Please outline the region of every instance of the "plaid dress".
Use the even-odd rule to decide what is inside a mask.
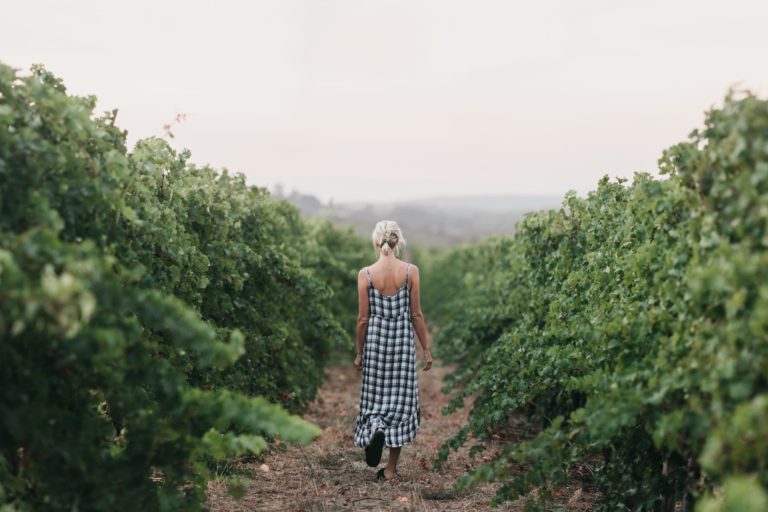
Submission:
[[[409,264],[403,285],[393,295],[383,295],[373,285],[367,267],[369,306],[369,318],[363,352],[362,382],[360,398],[360,410],[356,419],[354,440],[355,446],[364,447],[369,444],[373,435],[378,428],[384,428],[386,447],[399,447],[411,441],[415,436],[420,424],[420,408],[416,364],[416,356],[413,327],[411,322],[409,289],[407,285],[410,268]]]

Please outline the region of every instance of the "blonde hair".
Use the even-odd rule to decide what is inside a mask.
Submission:
[[[406,242],[403,236],[402,231],[395,221],[387,220],[382,220],[377,223],[372,233],[372,241],[375,248],[380,250],[382,254],[390,254],[393,250],[398,257],[402,249],[404,249]]]

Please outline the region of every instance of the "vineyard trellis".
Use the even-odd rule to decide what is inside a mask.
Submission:
[[[199,508],[205,500],[205,484],[217,459],[261,451],[270,437],[307,443],[319,429],[286,411],[299,411],[313,397],[322,376],[321,360],[348,340],[355,321],[329,299],[354,283],[367,247],[361,239],[326,222],[305,222],[288,202],[273,199],[265,189],[246,185],[243,176],[189,163],[189,151],[178,153],[160,138],[141,139],[129,153],[125,133],[116,126],[116,110],[94,118],[95,97],[68,96],[62,81],[39,65],[24,77],[8,66],[0,65],[0,406],[0,502],[21,510],[189,510]]]
[[[444,444],[437,465],[470,439],[475,453],[482,451],[489,435],[515,414],[524,417],[532,435],[526,441],[509,443],[496,461],[483,465],[457,483],[462,488],[483,481],[503,481],[495,502],[525,498],[530,507],[544,509],[548,497],[578,465],[588,464],[603,498],[602,510],[674,510],[675,506],[702,511],[768,509],[768,252],[768,102],[750,94],[730,93],[722,107],[707,112],[704,129],[693,131],[689,139],[666,150],[659,161],[662,179],[638,172],[633,181],[604,179],[585,197],[567,194],[561,209],[530,214],[518,224],[517,234],[454,250],[433,263],[425,289],[443,300],[433,311],[441,328],[436,345],[443,357],[462,365],[452,384],[467,383],[450,407],[460,407],[466,397],[477,394],[469,423]],[[527,494],[536,486],[536,500]]]

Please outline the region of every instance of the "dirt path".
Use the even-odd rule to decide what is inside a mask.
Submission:
[[[322,434],[307,447],[292,446],[268,454],[263,461],[242,464],[239,470],[253,477],[244,497],[239,501],[229,497],[222,482],[209,483],[209,506],[212,511],[243,511],[260,510],[279,511],[392,510],[403,511],[486,510],[498,484],[485,485],[460,493],[452,491],[455,478],[481,463],[482,457],[470,461],[466,448],[452,455],[439,473],[432,469],[432,463],[442,442],[467,422],[467,409],[443,417],[440,411],[448,403],[448,397],[440,392],[444,376],[452,369],[438,366],[427,372],[419,371],[419,379],[422,419],[420,429],[414,441],[403,448],[398,467],[402,479],[395,485],[375,480],[375,470],[364,463],[363,450],[354,446],[352,437],[359,400],[360,374],[351,366],[327,367],[325,383],[304,417],[322,428]],[[558,510],[589,510],[594,500],[576,484],[557,499],[563,504]],[[522,505],[506,503],[494,510],[522,510]],[[487,461],[499,447],[498,442],[483,454]],[[385,450],[380,467],[384,467],[387,455]]]

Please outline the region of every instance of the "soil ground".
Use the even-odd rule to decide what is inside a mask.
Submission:
[[[514,437],[514,428],[498,440],[491,442],[487,450],[473,460],[468,457],[468,447],[453,453],[439,472],[433,469],[432,464],[442,443],[467,422],[468,407],[445,416],[440,413],[451,397],[440,392],[444,378],[453,368],[441,366],[437,360],[435,366],[428,372],[418,371],[422,419],[420,429],[414,441],[404,446],[398,464],[399,480],[395,483],[375,480],[376,469],[366,466],[363,450],[353,445],[354,422],[358,410],[361,374],[351,365],[327,367],[325,382],[304,417],[322,428],[322,434],[307,446],[288,446],[282,449],[274,449],[257,461],[244,461],[236,464],[235,473],[251,476],[241,499],[237,500],[230,496],[223,481],[209,483],[209,508],[215,512],[251,511],[334,511],[338,510],[409,511],[470,511],[491,509],[489,504],[499,484],[485,484],[467,491],[457,492],[452,489],[456,478],[485,461],[490,460],[510,435]],[[572,485],[560,490],[551,508],[555,511],[582,511],[591,509],[598,497],[577,474]],[[524,510],[521,502],[503,504],[494,510]],[[386,448],[379,468],[385,466],[387,455]]]

